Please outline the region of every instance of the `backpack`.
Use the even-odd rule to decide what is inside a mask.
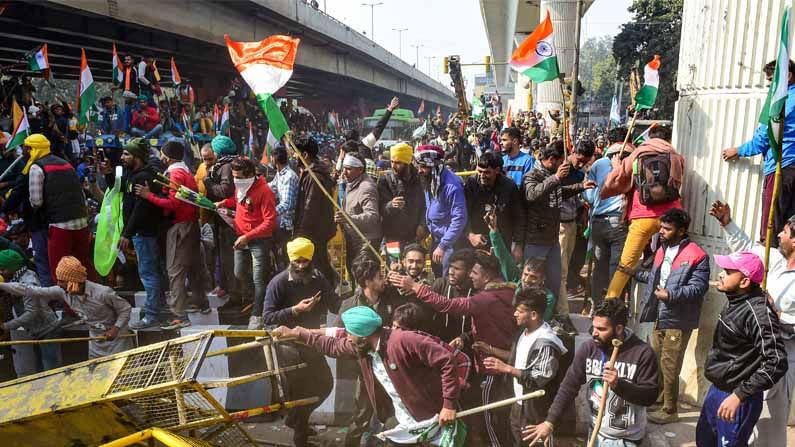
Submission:
[[[671,202],[680,198],[678,189],[670,185],[671,161],[671,156],[667,153],[652,153],[640,156],[635,162],[633,166],[633,174],[636,188],[639,193],[639,200],[642,205],[653,205]]]

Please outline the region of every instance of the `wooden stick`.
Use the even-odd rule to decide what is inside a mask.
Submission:
[[[606,406],[607,397],[609,393],[609,388],[603,381],[601,401],[596,420],[593,429],[591,437],[588,444],[588,447],[594,447],[599,433]],[[619,351],[620,346],[622,345],[622,341],[613,338],[612,342],[613,348],[609,363],[611,367],[615,364]],[[605,366],[603,365],[603,371]]]
[[[98,336],[94,337],[86,337],[64,338],[33,340],[17,340],[0,342],[0,347],[16,345],[34,345],[56,343],[64,343],[88,341],[107,341],[106,336]],[[128,334],[120,334],[115,338],[136,337],[136,333],[130,333]]]
[[[505,406],[508,406],[518,402],[544,396],[546,392],[543,390],[538,390],[524,395],[503,400],[476,407],[456,413],[455,419],[457,419],[484,412],[493,409]],[[390,434],[395,431],[401,431],[405,429],[405,427],[400,427],[389,430],[386,430],[376,435],[379,439],[383,440]],[[412,430],[427,427],[436,421],[430,419],[428,420],[420,422],[416,425],[408,429]]]
[[[774,224],[776,205],[780,191],[782,171],[783,137],[784,129],[784,113],[785,107],[783,107],[778,136],[778,140],[780,145],[776,160],[776,167],[774,177],[774,182],[769,211],[768,216],[765,245],[764,264],[765,274],[761,286],[763,290],[767,290],[767,281],[768,277],[770,253],[772,240],[774,236]]]
[[[318,397],[312,397],[308,398],[281,403],[278,403],[236,412],[230,413],[231,419],[238,421],[251,417],[263,414],[275,412],[284,409],[288,409],[311,404],[318,402]]]
[[[346,212],[341,208],[337,201],[325,188],[315,174],[310,168],[308,163],[294,144],[289,133],[285,133],[284,137],[288,144],[304,167],[307,171],[311,178],[326,197],[331,202],[335,209],[339,212],[354,231],[383,265],[384,261],[381,256],[380,252],[373,247],[368,240]],[[322,249],[326,249],[324,246]]]
[[[619,161],[623,155],[624,151],[629,139],[631,138],[632,131],[634,128],[639,111],[637,108],[636,108],[629,126],[628,125],[627,133],[621,147],[619,154]]]

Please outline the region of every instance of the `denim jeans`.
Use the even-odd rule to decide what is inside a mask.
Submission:
[[[527,244],[524,250],[524,257],[525,261],[531,258],[539,258],[547,260],[545,282],[545,287],[555,294],[558,304],[556,307],[556,314],[560,313],[559,295],[561,282],[561,256],[559,242],[556,238],[553,245]]]
[[[611,216],[594,216],[591,220],[591,240],[593,245],[594,263],[594,270],[592,274],[591,293],[594,304],[600,303],[604,297],[610,280],[616,271],[627,236],[627,227],[619,214]]]
[[[59,343],[41,343],[43,344],[34,345],[34,352],[36,356],[36,364],[37,372],[43,372],[63,366],[61,347]],[[55,339],[61,337],[61,331],[57,329],[47,334],[43,339]]]
[[[442,264],[440,265],[432,262],[431,266],[434,273],[435,277],[439,278],[440,277],[446,278],[448,273],[449,263],[449,259],[454,251],[454,247],[451,246],[446,248],[443,255]],[[431,249],[429,254],[432,259],[433,254],[439,243],[435,238],[432,242]]]
[[[256,239],[249,242],[245,248],[234,250],[234,270],[235,276],[241,284],[242,288],[247,291],[243,296],[250,296],[251,285],[253,280],[254,300],[254,306],[252,310],[252,315],[258,316],[262,316],[267,285],[270,280],[272,275],[270,271],[271,262],[270,257],[272,242],[270,238],[265,239]]]
[[[147,319],[158,321],[163,313],[167,310],[166,305],[165,297],[162,290],[161,281],[160,260],[161,256],[159,250],[158,242],[156,237],[134,236],[132,240],[138,261],[138,272],[146,293],[146,298],[144,306],[144,314]]]
[[[157,137],[162,133],[163,128],[162,124],[158,124],[148,132],[142,129],[137,128],[133,127],[131,130],[131,134],[134,136],[139,137],[146,139]]]
[[[34,254],[34,261],[38,278],[42,287],[49,287],[55,285],[53,281],[49,266],[48,245],[48,229],[46,228],[39,230],[31,231],[31,241]]]

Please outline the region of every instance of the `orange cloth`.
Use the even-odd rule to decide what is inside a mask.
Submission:
[[[78,259],[72,256],[64,256],[59,262],[56,268],[56,277],[58,281],[67,282],[67,292],[72,293],[77,293],[80,289],[80,285],[86,282],[87,278],[87,269],[82,265]]]

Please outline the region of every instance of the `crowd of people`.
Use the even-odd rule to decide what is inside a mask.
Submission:
[[[389,426],[408,427],[437,415],[442,426],[451,423],[459,410],[545,389],[545,396],[468,417],[470,445],[524,445],[555,436],[583,383],[594,426],[606,392],[608,409],[597,433],[600,446],[636,446],[644,439],[648,421],[664,424],[678,421],[679,375],[692,331],[697,328],[713,265],[707,252],[687,236],[692,217],[682,207],[680,188],[689,171],[684,159],[671,144],[671,126],[655,126],[638,146],[628,142],[626,127],[580,132],[574,141],[563,137],[559,114],[519,113],[508,128],[499,112],[458,127],[437,116],[419,141],[403,141],[380,152],[374,149],[399,102],[395,97],[374,129],[345,131],[341,144],[306,131],[294,131],[293,144],[275,146],[266,165],[245,149],[245,139],[217,132],[200,105],[193,125],[209,136],[195,161],[186,141],[174,137],[155,148],[149,143],[160,131],[185,136],[181,111],[194,107],[192,94],[179,89],[177,98],[155,102],[160,93],[147,56],[137,67],[125,57],[122,108],[104,97],[98,123],[101,132],[134,134],[115,155],[73,148],[68,104],[56,105],[26,138],[20,148],[3,148],[5,166],[11,166],[17,149],[24,162],[0,184],[5,193],[1,211],[8,226],[0,240],[0,293],[17,298],[5,313],[2,334],[23,327],[33,339],[57,338],[67,323],[83,319],[91,334],[105,337],[90,344],[91,359],[131,348],[130,330],[154,328],[173,330],[190,326],[189,313],[210,313],[208,290],[227,301],[218,311],[248,317],[249,329],[271,328],[277,336],[293,336],[303,343],[290,348],[308,367],[287,375],[294,398],[319,396],[317,404],[291,409],[286,420],[296,446],[308,446],[310,415],[331,391],[333,380],[325,356],[355,359],[359,365],[354,413],[344,443],[357,447],[375,419]],[[795,265],[795,219],[789,197],[775,204],[775,239],[764,293],[763,248],[733,222],[729,205],[716,201],[709,212],[722,226],[731,255],[714,257],[720,272],[717,289],[727,296],[703,371],[711,383],[697,427],[698,446],[745,445],[754,432],[759,445],[783,445],[795,375],[795,302],[791,276]],[[119,181],[124,227],[119,241],[120,259],[109,276],[99,277],[90,256],[98,202]],[[141,317],[131,324],[131,305],[112,288],[139,282],[146,295]],[[569,314],[580,311],[591,320],[591,340],[574,349],[575,328]],[[57,345],[41,345],[36,354],[41,371],[63,364]],[[766,137],[756,136],[739,150],[727,150],[727,156],[771,153]],[[203,210],[178,195],[180,186],[200,193],[222,211]],[[637,322],[654,326],[647,339],[636,334]],[[579,275],[591,251],[590,282]],[[632,280],[645,285],[636,297],[628,291]],[[784,159],[791,162],[793,149],[784,136]],[[609,361],[615,340],[622,342],[615,362]],[[325,327],[329,311],[339,317],[334,327]],[[344,249],[329,256],[336,237]],[[351,278],[352,292],[341,286]]]

